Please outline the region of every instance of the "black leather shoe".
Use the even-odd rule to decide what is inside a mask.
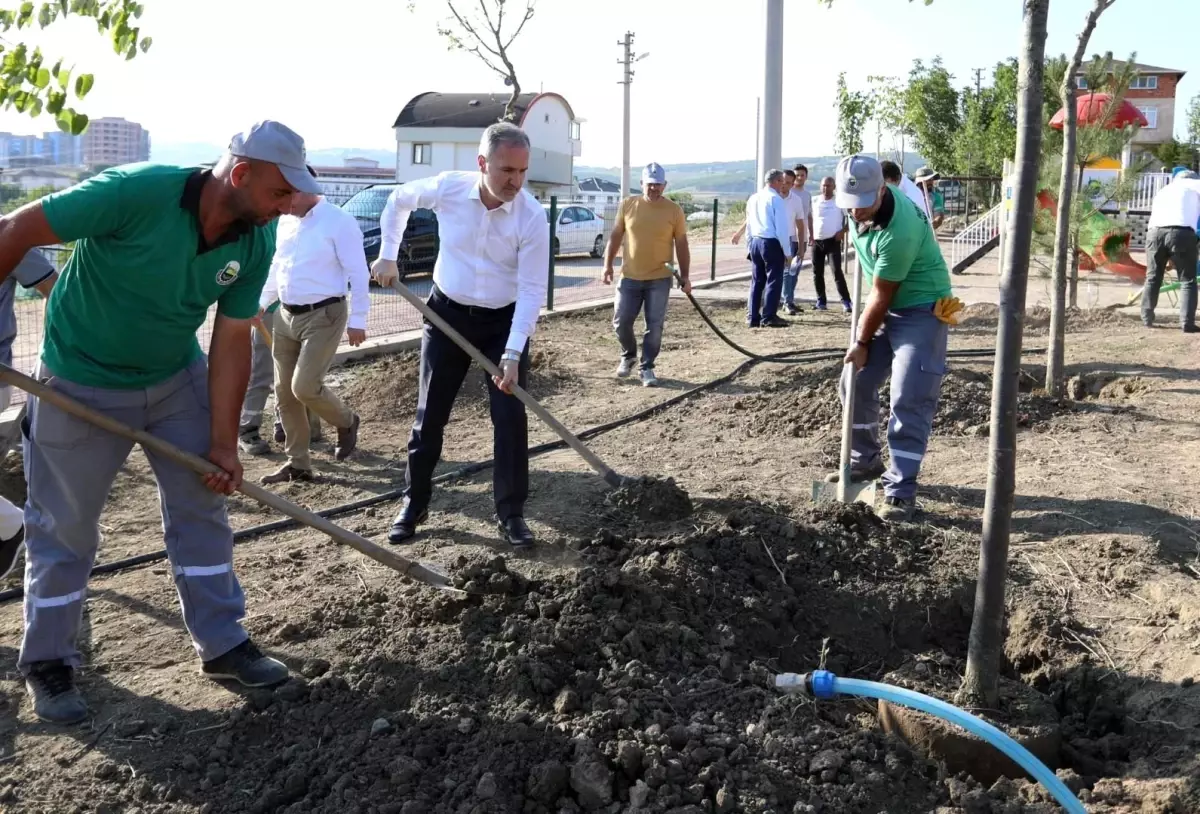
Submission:
[[[522,516],[511,516],[505,520],[498,520],[498,527],[503,538],[515,548],[526,548],[534,545],[535,539],[533,534],[524,520]]]
[[[398,545],[406,542],[415,536],[418,525],[426,521],[428,516],[428,509],[417,510],[410,500],[405,499],[401,509],[389,529],[388,540],[391,544]]]

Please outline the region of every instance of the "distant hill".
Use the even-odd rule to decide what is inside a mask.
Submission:
[[[674,164],[665,164],[670,191],[733,197],[752,194],[761,184],[755,178],[755,162],[751,160]],[[809,187],[813,189],[820,178],[833,174],[841,156],[785,157],[782,168],[789,168],[798,163],[804,163],[809,168]],[[596,167],[576,165],[574,171],[577,178],[596,177],[619,183],[620,167]],[[917,153],[906,153],[904,165],[909,173],[925,164]],[[631,187],[636,188],[640,182],[640,169],[635,166],[631,171]]]
[[[176,143],[152,144],[151,159],[156,162],[185,165],[203,164],[217,160],[225,151],[225,146],[206,143],[191,142],[187,143]],[[358,157],[372,159],[378,161],[382,167],[395,167],[395,152],[389,150],[362,148],[328,148],[307,151],[309,163],[315,166],[341,167],[346,158]]]

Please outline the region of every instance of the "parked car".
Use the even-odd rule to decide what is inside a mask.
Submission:
[[[565,205],[560,211],[552,248],[555,256],[586,253],[597,259],[602,256],[605,244],[605,220],[589,207],[577,205]],[[544,204],[548,223],[550,216],[550,204]]]
[[[411,213],[402,241],[397,261],[401,279],[417,272],[430,270],[438,257],[439,241],[436,215],[429,209],[417,209]],[[341,207],[356,218],[363,233],[364,248],[368,264],[378,258],[381,244],[380,218],[389,196],[399,184],[377,184],[362,190],[345,202]]]

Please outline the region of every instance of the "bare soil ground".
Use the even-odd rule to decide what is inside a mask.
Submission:
[[[620,473],[675,478],[693,504],[660,507],[609,491],[572,452],[560,450],[534,458],[528,517],[541,545],[526,556],[507,551],[493,530],[488,472],[439,487],[429,522],[407,553],[439,564],[476,594],[461,600],[419,586],[311,531],[296,529],[252,538],[238,545],[235,565],[248,597],[247,625],[260,644],[290,665],[298,677],[275,691],[243,692],[201,679],[164,562],[93,578],[86,605],[82,685],[94,712],[88,724],[66,730],[37,723],[14,666],[22,629],[20,602],[0,606],[0,809],[16,812],[464,812],[1048,812],[1058,810],[1035,785],[1004,780],[987,787],[914,754],[881,732],[870,705],[848,701],[814,704],[770,690],[770,675],[824,666],[843,675],[877,679],[900,667],[935,684],[954,683],[963,671],[987,473],[990,360],[954,361],[922,478],[922,509],[914,524],[888,528],[862,507],[812,507],[809,488],[836,456],[836,363],[756,366],[715,390],[593,440],[590,446]],[[1094,813],[1200,811],[1200,605],[1195,491],[1200,465],[1200,378],[1193,338],[1104,311],[1076,315],[1067,338],[1072,397],[1056,402],[1037,390],[1040,357],[1030,355],[1022,398],[1005,673],[1045,694],[1062,722],[1061,772]],[[744,359],[712,336],[685,302],[674,302],[655,391],[611,377],[618,356],[605,311],[546,319],[535,342],[533,392],[571,428],[582,429],[628,415],[731,370]],[[415,358],[409,354],[337,370],[336,383],[364,417],[360,453],[336,465],[326,444],[315,457],[323,482],[279,489],[289,499],[316,510],[398,488],[416,396]],[[134,455],[114,487],[103,519],[102,563],[162,548],[155,488],[145,461]],[[845,316],[806,313],[788,330],[749,332],[737,304],[705,301],[717,321],[739,342],[762,351],[844,345]],[[473,372],[447,429],[444,471],[492,456],[484,380]],[[952,348],[986,348],[994,344],[995,309],[978,305],[952,334]],[[395,503],[340,517],[338,523],[382,542]],[[229,503],[235,529],[274,520],[270,513],[238,497]],[[1045,321],[1032,313],[1027,346],[1044,345]],[[278,455],[247,463],[248,476],[259,476],[280,463]],[[12,495],[23,485],[9,460],[0,487]],[[554,440],[548,429],[531,422],[531,443]]]

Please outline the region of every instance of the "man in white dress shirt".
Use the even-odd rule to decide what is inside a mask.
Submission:
[[[889,160],[883,160],[881,166],[885,182],[896,187],[902,193],[916,204],[919,210],[925,214],[927,220],[931,220],[929,202],[924,191],[905,175],[897,163]]]
[[[352,347],[363,343],[369,306],[369,274],[359,226],[353,215],[312,193],[295,193],[290,214],[279,219],[274,257],[259,302],[264,311],[277,300],[281,303],[274,317],[272,350],[275,372],[275,395],[285,436],[284,449],[288,461],[277,471],[261,478],[264,484],[312,480],[309,410],[337,429],[336,461],[344,461],[356,448],[360,419],[324,382],[344,332]]]
[[[526,132],[507,122],[488,127],[479,143],[478,172],[448,172],[402,185],[392,192],[381,218],[382,244],[372,273],[382,286],[391,286],[399,277],[395,258],[411,211],[423,207],[437,214],[440,243],[428,305],[498,366],[504,376],[490,380],[488,385],[494,432],[493,496],[500,533],[514,547],[529,547],[535,540],[522,514],[528,493],[528,429],[524,405],[511,395],[513,383],[525,388],[528,369],[528,346],[546,295],[550,240],[544,207],[523,187],[529,165],[530,145]],[[470,357],[441,332],[426,321],[422,335],[418,407],[409,440],[405,497],[387,537],[393,545],[408,542],[427,518],[432,492],[432,475],[441,455],[444,429],[459,390],[470,366]]]
[[[1151,205],[1146,246],[1147,271],[1144,284],[1141,313],[1143,324],[1149,327],[1154,324],[1156,306],[1168,258],[1173,261],[1179,280],[1180,325],[1184,333],[1200,332],[1195,323],[1197,300],[1196,280],[1198,259],[1197,229],[1200,218],[1200,181],[1195,180],[1195,174],[1185,169],[1176,171],[1171,181],[1156,193]]]
[[[784,171],[773,169],[766,174],[763,187],[748,199],[746,206],[746,223],[732,238],[736,245],[744,232],[748,237],[749,258],[754,268],[748,303],[748,325],[752,328],[767,327],[776,328],[787,327],[790,323],[778,317],[777,312],[781,297],[784,272],[791,260],[791,234],[794,218],[782,194],[785,178]]]

